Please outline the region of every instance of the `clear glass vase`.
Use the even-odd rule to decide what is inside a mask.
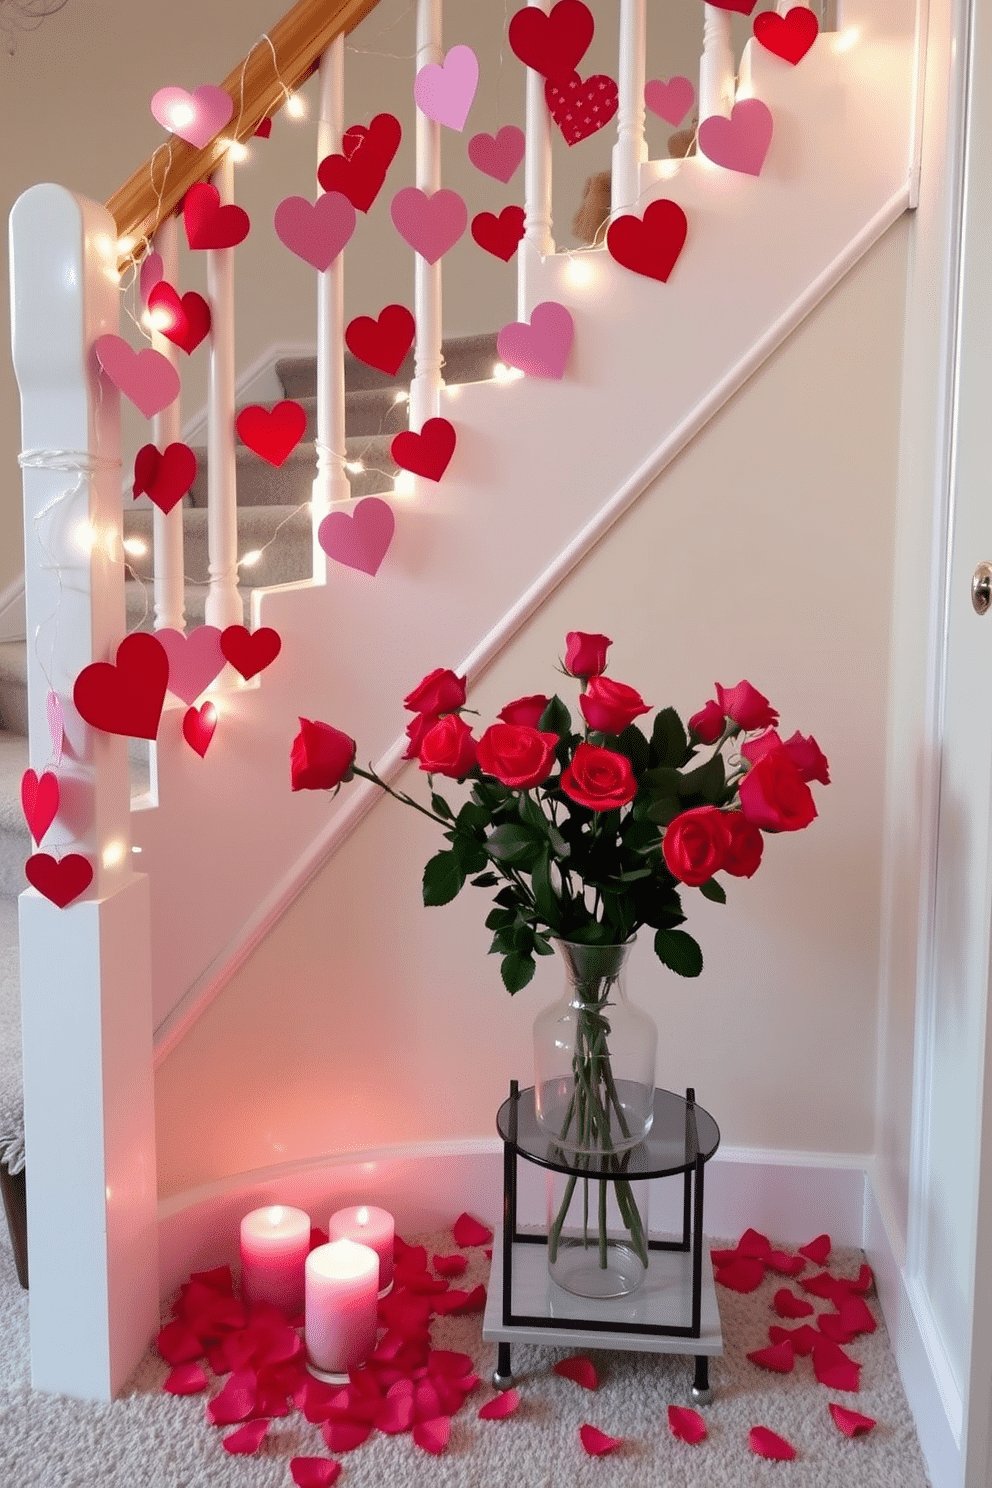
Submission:
[[[624,1177],[625,1155],[618,1155],[606,1161],[617,1175],[609,1178],[548,1172],[548,1267],[552,1280],[569,1293],[588,1298],[610,1299],[625,1296],[639,1288],[648,1270],[648,1180]],[[577,1162],[593,1164],[602,1172],[601,1159],[581,1158]]]

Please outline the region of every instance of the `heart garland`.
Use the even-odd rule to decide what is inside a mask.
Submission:
[[[230,662],[245,680],[249,680],[270,665],[281,651],[281,638],[272,627],[262,627],[251,633],[244,626],[234,625],[225,628],[220,637],[220,648],[226,660]]]
[[[471,236],[481,248],[506,262],[511,259],[524,235],[525,212],[523,207],[512,205],[504,208],[498,216],[488,212],[479,213],[471,220]]]
[[[179,87],[163,87],[152,96],[150,106],[153,116],[160,125],[196,148],[203,149],[228,123],[234,111],[234,101],[223,89],[212,85],[202,85],[191,94]]]
[[[73,699],[77,710],[86,723],[105,732],[138,738],[155,739],[157,732],[168,682],[169,664],[165,649],[155,635],[136,631],[119,644],[114,663],[96,662],[84,667],[74,682]]]
[[[545,85],[546,100],[553,119],[558,126],[567,144],[571,146],[599,131],[616,115],[619,101],[618,87],[615,81],[604,74],[594,74],[583,81],[577,72],[565,79],[547,81]]]
[[[189,355],[208,335],[211,325],[211,312],[207,301],[198,293],[191,291],[180,297],[176,290],[164,280],[159,280],[150,289],[146,301],[148,310],[154,315],[154,327],[167,339]]]
[[[283,400],[270,409],[257,405],[248,405],[240,411],[235,421],[238,434],[244,444],[274,467],[281,466],[302,438],[306,427],[306,410],[295,400]]]
[[[384,113],[375,116],[368,126],[356,125],[350,127],[343,136],[343,153],[328,154],[319,164],[317,174],[319,184],[326,192],[338,192],[346,196],[358,211],[368,212],[385,180],[388,169],[398,149],[402,136],[402,127],[395,115]]]
[[[141,264],[139,275],[139,293],[142,303],[147,306],[149,295],[154,286],[162,280],[164,275],[164,265],[162,257],[159,253],[152,251],[146,255]]]
[[[356,209],[347,196],[338,191],[331,191],[321,195],[314,204],[302,196],[288,196],[277,205],[274,217],[275,230],[282,243],[292,252],[321,272],[326,271],[352,237],[356,224]]]
[[[495,136],[483,132],[475,135],[469,140],[467,151],[471,163],[481,172],[505,184],[509,182],[524,158],[526,143],[524,132],[518,126],[508,125],[498,130]]]
[[[456,435],[453,425],[443,416],[427,419],[419,433],[409,430],[398,433],[392,440],[391,449],[392,458],[401,468],[435,481],[439,481],[447,468],[455,449]]]
[[[183,221],[190,250],[217,249],[236,246],[246,238],[250,229],[250,220],[247,212],[233,204],[221,205],[219,190],[208,182],[197,182],[186,192],[183,203]]]
[[[153,443],[146,444],[136,453],[132,491],[134,500],[144,493],[165,514],[169,513],[191,488],[196,478],[198,466],[195,454],[187,445],[177,442],[170,445],[161,453]]]
[[[441,63],[428,63],[417,72],[414,84],[414,99],[419,110],[428,118],[459,132],[463,130],[478,86],[479,64],[475,52],[467,45],[456,45],[449,50]]]
[[[468,223],[467,207],[458,192],[443,188],[428,194],[416,187],[406,187],[395,193],[390,205],[390,214],[395,227],[403,239],[430,264],[434,264],[460,239]]]
[[[39,777],[34,770],[29,768],[24,772],[21,782],[21,799],[22,811],[34,841],[38,846],[57,816],[60,802],[60,788],[58,778],[53,772],[46,770]]]
[[[729,118],[718,115],[711,116],[701,121],[698,132],[698,148],[708,159],[727,169],[756,176],[761,172],[773,135],[773,118],[768,106],[756,97],[740,101],[734,105]]]
[[[367,316],[358,316],[349,323],[345,331],[345,343],[354,356],[368,365],[392,376],[397,372],[412,345],[415,333],[415,322],[412,313],[401,304],[389,304],[381,311],[377,319]]]
[[[504,363],[517,368],[528,375],[555,380],[563,379],[574,336],[574,323],[570,312],[562,305],[553,301],[545,301],[534,307],[530,323],[516,322],[503,327],[497,335],[497,350]]]
[[[582,0],[559,0],[547,15],[536,6],[527,6],[514,14],[509,23],[508,38],[511,49],[523,63],[549,80],[565,80],[574,72],[591,43],[595,29],[592,13]]]
[[[60,908],[64,908],[80,896],[93,880],[93,867],[89,860],[80,854],[72,853],[59,860],[46,853],[36,853],[29,857],[25,864],[25,874],[31,886]]]
[[[348,507],[333,510],[324,517],[318,528],[318,542],[328,557],[345,566],[359,570],[371,576],[376,574],[391,543],[395,529],[395,518],[391,507],[379,497],[368,497],[356,503],[348,503]]]
[[[682,251],[687,233],[687,218],[682,208],[671,199],[661,198],[648,205],[641,219],[632,214],[624,214],[613,221],[607,231],[606,243],[608,251],[616,261],[633,272],[666,282]]]
[[[192,705],[183,716],[182,731],[185,739],[200,757],[204,757],[214,734],[217,722],[217,708],[212,702],[207,701],[199,709]]]
[[[793,65],[797,64],[812,46],[819,32],[819,22],[815,12],[803,6],[794,6],[784,15],[771,11],[758,13],[753,23],[753,33],[755,38],[765,49]]]
[[[695,90],[692,82],[684,76],[675,76],[668,80],[652,79],[645,83],[644,92],[644,101],[647,109],[674,127],[678,127],[689,112],[695,100]]]
[[[186,633],[167,627],[156,630],[155,635],[165,650],[169,662],[168,690],[191,706],[219,675],[226,662],[221,646],[221,631],[215,626],[201,625]]]
[[[107,333],[97,338],[94,344],[94,351],[102,369],[109,380],[149,419],[173,402],[181,391],[179,374],[164,355],[150,348],[135,352],[123,338],[115,334]]]

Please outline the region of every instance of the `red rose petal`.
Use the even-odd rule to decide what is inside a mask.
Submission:
[[[438,1391],[429,1379],[417,1380],[413,1390],[414,1414],[416,1420],[421,1421],[432,1420],[443,1413]]]
[[[764,1263],[756,1258],[738,1257],[728,1263],[716,1268],[715,1278],[718,1283],[740,1293],[749,1293],[757,1289],[764,1278]]]
[[[324,1439],[330,1451],[338,1453],[351,1451],[361,1445],[371,1433],[373,1427],[368,1423],[335,1422],[329,1421],[323,1424],[321,1428]]]
[[[863,1263],[860,1269],[858,1277],[854,1280],[847,1283],[849,1290],[860,1293],[866,1293],[872,1288],[873,1282],[873,1275],[870,1267],[867,1263]]]
[[[222,1440],[222,1445],[227,1452],[237,1455],[250,1455],[257,1452],[268,1430],[270,1423],[266,1418],[249,1422]]]
[[[778,1273],[791,1276],[799,1275],[805,1268],[806,1260],[800,1256],[791,1255],[786,1252],[775,1250],[771,1250],[764,1258],[767,1266]]]
[[[168,1363],[175,1365],[189,1362],[203,1357],[205,1350],[196,1334],[183,1322],[178,1320],[166,1324],[157,1335],[156,1346],[161,1357]]]
[[[761,1349],[749,1352],[746,1357],[752,1362],[760,1367],[781,1373],[793,1372],[794,1364],[794,1352],[791,1338]]]
[[[800,1254],[818,1265],[825,1265],[832,1248],[831,1237],[827,1234],[821,1234],[806,1245],[798,1248]]]
[[[575,1356],[559,1361],[553,1365],[553,1372],[560,1376],[571,1380],[589,1390],[597,1390],[599,1381],[597,1371],[591,1360],[585,1356]]]
[[[824,1337],[840,1345],[848,1343],[854,1338],[859,1330],[848,1325],[839,1312],[829,1313],[820,1314],[817,1320],[817,1326]]]
[[[588,1455],[597,1456],[616,1450],[622,1443],[621,1439],[612,1438],[590,1424],[586,1423],[579,1428],[579,1433],[582,1444]]]
[[[426,1297],[413,1294],[405,1289],[401,1289],[390,1294],[380,1301],[378,1309],[379,1317],[389,1330],[401,1334],[408,1340],[422,1332],[428,1325],[432,1309],[431,1301]]]
[[[815,1346],[812,1352],[814,1372],[818,1381],[830,1388],[853,1392],[857,1391],[859,1387],[860,1364],[849,1358],[838,1345],[827,1340]]]
[[[755,1426],[750,1430],[748,1438],[749,1446],[754,1453],[763,1457],[778,1460],[793,1460],[796,1455],[796,1449],[785,1439],[765,1426]]]
[[[206,1408],[207,1418],[215,1425],[225,1425],[246,1420],[255,1408],[256,1400],[256,1384],[254,1372],[245,1370],[235,1372],[217,1395],[208,1404]]]
[[[295,1457],[290,1460],[290,1471],[297,1488],[328,1488],[335,1483],[342,1469],[342,1465],[338,1462],[329,1459],[310,1457]]]
[[[410,1246],[398,1234],[394,1238],[394,1259],[397,1264],[407,1260],[421,1269],[426,1268],[427,1258],[426,1246]]]
[[[452,1231],[456,1243],[460,1248],[486,1245],[493,1240],[493,1230],[466,1213],[462,1213],[456,1221]]]
[[[317,1227],[311,1227],[309,1248],[312,1250],[328,1243],[329,1237],[327,1233]]]
[[[701,1415],[693,1409],[670,1405],[668,1409],[668,1421],[671,1432],[678,1439],[694,1445],[705,1439],[707,1435],[707,1428]]]
[[[469,1292],[462,1289],[453,1289],[433,1298],[433,1310],[440,1315],[456,1314],[461,1315],[482,1311],[486,1303],[486,1288],[480,1283]]]
[[[188,1362],[179,1365],[173,1369],[162,1385],[163,1391],[177,1395],[189,1395],[202,1392],[208,1385],[207,1375],[198,1363]]]
[[[770,1253],[771,1247],[767,1237],[753,1229],[749,1228],[744,1233],[738,1242],[736,1249],[738,1255],[755,1258],[765,1258]]]
[[[448,1350],[435,1349],[430,1352],[427,1361],[428,1374],[434,1376],[440,1375],[455,1379],[460,1378],[471,1372],[473,1363],[471,1357],[466,1354]]]
[[[828,1272],[822,1271],[807,1279],[801,1279],[799,1284],[803,1289],[811,1294],[831,1300],[835,1299],[838,1295],[842,1297],[848,1294],[844,1284],[833,1277]]]
[[[794,1329],[786,1329],[772,1325],[769,1329],[769,1335],[773,1343],[778,1344],[787,1341],[791,1343],[795,1356],[808,1356],[816,1345],[823,1341],[823,1336],[808,1324],[804,1324]]]
[[[404,1287],[415,1295],[436,1295],[446,1292],[450,1285],[447,1279],[439,1276],[434,1276],[426,1270],[412,1270],[406,1267],[394,1269],[394,1284]]]
[[[853,1333],[873,1333],[877,1327],[876,1320],[867,1305],[859,1295],[850,1295],[839,1304],[839,1314],[844,1324],[851,1329]]]
[[[520,1397],[518,1392],[512,1388],[498,1394],[479,1409],[478,1418],[486,1420],[499,1420],[504,1419],[516,1412],[520,1404]]]
[[[417,1422],[413,1429],[413,1441],[423,1450],[433,1455],[439,1455],[445,1450],[450,1436],[451,1424],[448,1416],[440,1416],[432,1420]]]
[[[857,1435],[868,1433],[876,1424],[875,1420],[859,1413],[849,1410],[835,1403],[830,1403],[828,1408],[838,1429],[851,1438]]]
[[[468,1264],[468,1258],[460,1253],[445,1256],[433,1255],[432,1260],[435,1271],[441,1276],[449,1277],[463,1274]]]
[[[190,1283],[200,1283],[210,1289],[226,1295],[233,1295],[233,1277],[230,1265],[225,1264],[207,1271],[191,1273]]]
[[[375,1417],[375,1426],[385,1434],[399,1434],[408,1431],[413,1424],[415,1411],[412,1390],[412,1382],[400,1381],[399,1384],[411,1384],[410,1393],[390,1395],[382,1401]]]
[[[812,1304],[800,1298],[788,1288],[782,1288],[775,1293],[772,1306],[779,1316],[785,1318],[798,1318],[810,1316],[815,1311]]]

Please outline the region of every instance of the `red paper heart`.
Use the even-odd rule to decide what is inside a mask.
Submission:
[[[51,771],[44,771],[40,777],[30,768],[24,772],[21,782],[21,798],[22,810],[34,841],[38,846],[57,816],[60,800],[60,788],[57,776]]]
[[[268,139],[271,135],[272,127],[272,118],[269,116],[261,120],[254,132],[255,137]]]
[[[520,1397],[518,1392],[511,1388],[500,1393],[481,1407],[478,1412],[478,1418],[486,1420],[502,1420],[515,1413],[520,1404]]]
[[[458,1246],[468,1248],[487,1244],[494,1238],[492,1229],[464,1211],[456,1220],[452,1229],[453,1238]]]
[[[707,1435],[707,1428],[701,1415],[694,1410],[669,1404],[668,1411],[669,1427],[673,1435],[678,1439],[694,1445],[705,1439]]]
[[[603,74],[595,74],[583,80],[574,72],[570,77],[545,83],[545,97],[553,119],[560,129],[566,143],[570,146],[596,133],[614,118],[618,108],[618,87],[614,80]]]
[[[155,635],[137,631],[123,640],[118,648],[115,663],[94,662],[81,671],[74,684],[73,699],[78,712],[87,723],[106,732],[138,738],[154,739],[157,733],[168,682],[169,663],[165,650]]]
[[[221,205],[218,189],[207,182],[197,182],[186,192],[183,204],[184,227],[190,249],[216,249],[236,246],[245,239],[250,229],[250,219],[243,209],[233,204]]]
[[[756,0],[710,0],[717,8],[749,16],[754,7]]]
[[[149,498],[163,513],[168,514],[191,488],[196,478],[198,466],[194,452],[184,443],[176,442],[169,445],[161,453],[155,444],[145,444],[136,454],[134,468],[133,496],[136,500],[141,494],[147,494]]]
[[[818,1265],[823,1266],[829,1258],[832,1246],[831,1237],[825,1233],[820,1235],[799,1249],[798,1253]]]
[[[207,301],[198,293],[191,291],[180,297],[174,288],[164,281],[160,281],[150,291],[147,303],[150,312],[158,312],[155,316],[155,328],[168,340],[190,355],[209,333],[211,325],[211,312]]]
[[[794,1365],[794,1352],[791,1340],[787,1339],[761,1349],[749,1352],[746,1357],[752,1362],[760,1367],[779,1373],[785,1373],[792,1372]]]
[[[773,1306],[778,1315],[784,1318],[799,1318],[809,1316],[815,1311],[811,1303],[798,1297],[789,1288],[782,1288],[774,1294]]]
[[[217,711],[213,702],[207,701],[198,709],[194,706],[190,707],[184,715],[182,729],[184,738],[202,759],[205,755],[213,736],[217,721]]]
[[[588,1423],[584,1423],[579,1429],[580,1439],[587,1454],[597,1456],[616,1450],[622,1443],[620,1439],[612,1438]]]
[[[345,341],[351,353],[364,363],[391,375],[397,372],[413,342],[415,331],[414,317],[406,307],[398,304],[391,304],[384,307],[377,319],[366,316],[355,317],[345,329]]]
[[[47,853],[37,853],[29,857],[25,865],[25,873],[29,883],[44,896],[62,909],[81,895],[93,880],[93,868],[88,859],[78,854],[70,854],[58,861]]]
[[[876,1424],[874,1419],[847,1409],[835,1403],[829,1403],[828,1408],[837,1427],[846,1435],[852,1438],[857,1435],[864,1434],[873,1429]]]
[[[580,0],[558,0],[548,15],[533,5],[517,11],[509,22],[508,39],[512,50],[523,63],[548,79],[565,79],[575,70],[590,45],[594,32],[594,20],[589,8]]]
[[[587,1389],[593,1391],[598,1388],[598,1376],[595,1367],[590,1359],[584,1356],[576,1356],[556,1362],[553,1367],[553,1372],[562,1377],[569,1379]]]
[[[402,128],[397,118],[387,112],[374,117],[368,126],[351,126],[343,136],[344,154],[329,154],[319,164],[317,174],[318,181],[325,191],[336,191],[346,196],[357,210],[368,212],[383,184],[402,137]]]
[[[632,214],[624,214],[613,221],[608,228],[606,240],[608,251],[617,262],[634,272],[666,282],[683,249],[687,233],[687,218],[681,207],[671,200],[662,198],[651,203],[646,209],[642,219]]]
[[[471,220],[471,232],[474,239],[481,248],[506,262],[511,259],[524,235],[524,221],[525,213],[522,207],[511,205],[503,209],[498,216],[488,212],[479,213]]]
[[[438,482],[447,468],[455,449],[456,437],[453,425],[443,417],[427,419],[419,433],[412,431],[403,431],[395,436],[391,443],[391,453],[394,460],[401,468]]]
[[[750,1449],[757,1455],[774,1460],[794,1460],[797,1451],[787,1440],[765,1426],[755,1426],[750,1430],[748,1438]]]
[[[819,28],[818,18],[813,10],[798,5],[793,7],[784,15],[771,11],[765,11],[756,16],[753,25],[753,33],[757,41],[767,50],[794,65],[809,51],[817,37]]]
[[[276,631],[270,627],[262,627],[251,633],[244,626],[234,625],[226,628],[221,634],[220,644],[223,655],[247,681],[266,668],[279,654],[281,647],[281,639]]]
[[[249,405],[242,409],[235,421],[238,434],[245,445],[273,466],[280,467],[303,437],[306,425],[306,412],[300,404],[292,400],[283,400],[270,409],[257,405]]]

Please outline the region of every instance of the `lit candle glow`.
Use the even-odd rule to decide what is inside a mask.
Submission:
[[[308,1361],[312,1371],[327,1375],[346,1377],[349,1369],[364,1362],[375,1348],[377,1325],[379,1258],[374,1250],[345,1238],[317,1247],[308,1255],[305,1266],[305,1338]]]
[[[376,1250],[380,1262],[379,1285],[380,1295],[392,1286],[394,1239],[395,1229],[393,1215],[380,1208],[366,1205],[341,1209],[332,1214],[328,1223],[329,1241],[348,1239]]]
[[[311,1220],[303,1210],[277,1205],[252,1211],[242,1219],[240,1235],[243,1295],[249,1304],[268,1302],[280,1308],[289,1316],[297,1315],[304,1302],[305,1265],[310,1243]]]

